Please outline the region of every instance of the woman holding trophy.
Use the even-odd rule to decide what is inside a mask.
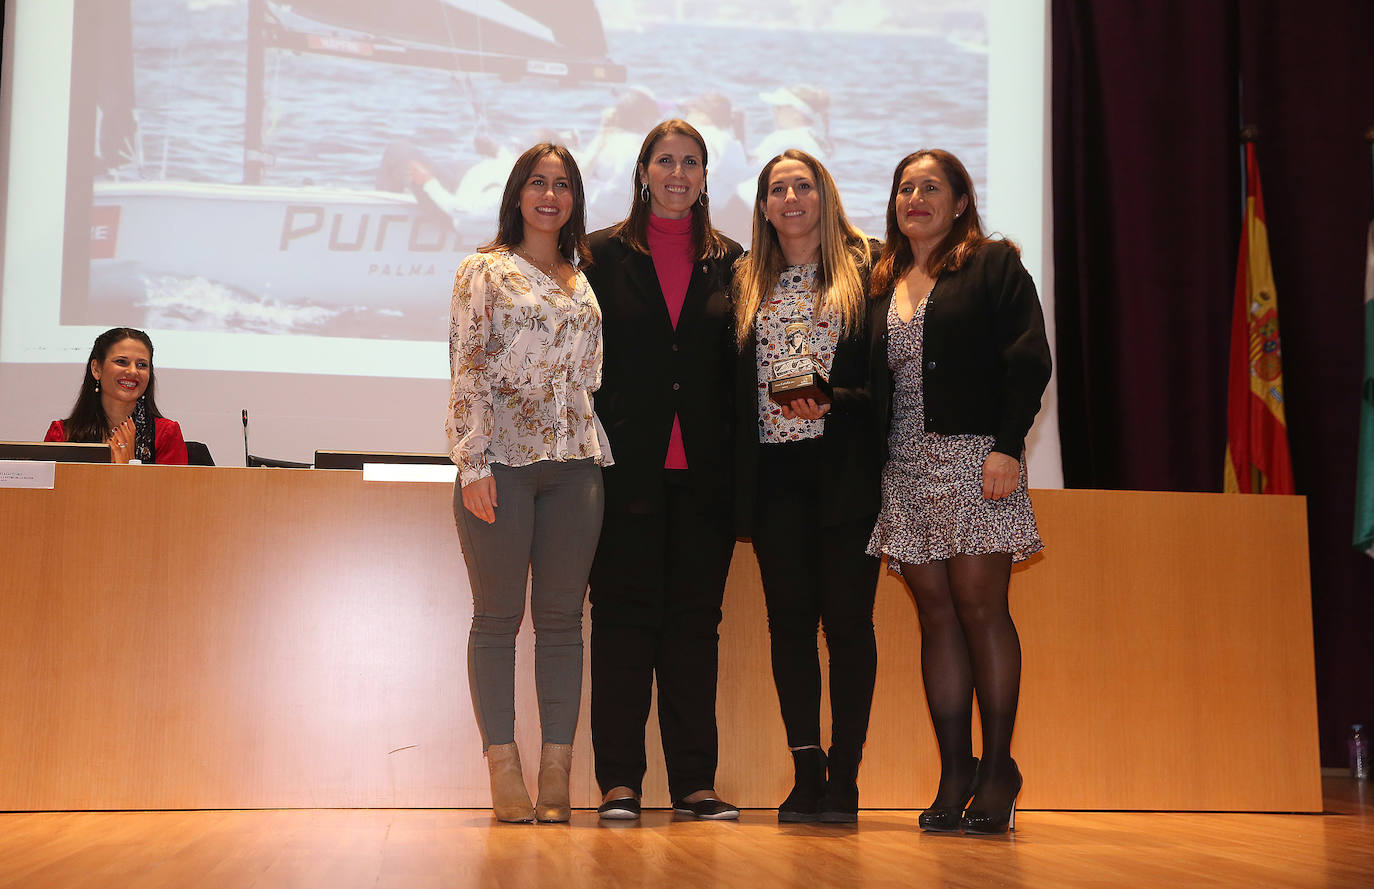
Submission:
[[[779,807],[779,821],[855,821],[858,807],[857,775],[868,725],[877,663],[872,617],[879,562],[864,552],[878,507],[881,452],[869,392],[869,306],[866,296],[872,252],[867,238],[847,221],[832,177],[813,156],[793,148],[771,159],[758,176],[750,250],[735,267],[738,407],[736,524],[740,533],[751,536],[761,572],[769,620],[772,668],[795,770],[795,787]],[[829,653],[832,727],[829,757],[821,748],[820,675],[816,638],[818,623],[824,628]]]

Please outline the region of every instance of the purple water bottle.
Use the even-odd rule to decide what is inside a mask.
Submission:
[[[1349,760],[1349,769],[1351,777],[1361,781],[1369,778],[1370,768],[1370,755],[1367,734],[1363,731],[1363,724],[1356,724],[1352,726],[1348,742]]]

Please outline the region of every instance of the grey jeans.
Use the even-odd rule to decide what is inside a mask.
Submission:
[[[454,515],[473,594],[473,617],[468,646],[469,679],[474,708],[484,747],[514,742],[515,637],[523,620],[528,576],[535,639],[535,676],[543,742],[572,744],[579,712],[583,666],[582,612],[589,571],[596,549],[603,515],[604,497],[601,470],[591,459],[563,462],[545,460],[521,467],[492,464],[498,500],[493,525],[480,520],[463,506],[460,485],[454,484]]]

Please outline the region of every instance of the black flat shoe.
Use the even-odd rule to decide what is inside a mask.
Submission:
[[[961,802],[954,806],[932,806],[921,813],[918,819],[918,825],[922,830],[932,832],[959,832],[964,811],[974,794],[977,778],[978,758],[972,758],[973,772]]]
[[[707,798],[694,802],[688,802],[684,800],[674,801],[673,808],[676,814],[690,815],[703,820],[735,820],[741,816],[738,808],[721,800],[713,798]]]
[[[1009,805],[1005,810],[966,809],[961,820],[961,828],[967,834],[1001,834],[1014,830],[1014,821],[1016,800],[1023,785],[1023,779],[1013,759],[1011,763],[1015,776],[1015,785]]]
[[[608,820],[638,820],[641,815],[641,804],[639,799],[632,797],[627,797],[603,802],[598,808],[599,819]]]

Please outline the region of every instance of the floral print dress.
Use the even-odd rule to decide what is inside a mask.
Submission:
[[[911,321],[902,322],[894,299],[888,315],[888,364],[895,377],[888,461],[883,470],[881,510],[867,549],[869,555],[887,556],[890,568],[948,559],[955,555],[1009,552],[1016,563],[1043,549],[1028,492],[1024,459],[1020,463],[1018,485],[1008,497],[998,500],[983,499],[982,466],[994,443],[993,435],[945,435],[926,432],[922,377],[924,322],[928,299],[920,303]]]

